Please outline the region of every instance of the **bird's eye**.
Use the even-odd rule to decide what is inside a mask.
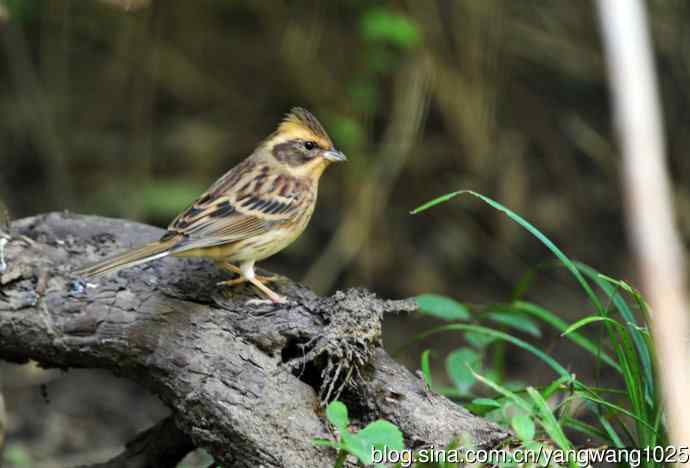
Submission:
[[[304,143],[304,147],[308,150],[310,151],[316,147],[316,143],[313,141],[307,141]]]

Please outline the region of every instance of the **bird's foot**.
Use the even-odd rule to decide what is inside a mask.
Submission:
[[[263,284],[274,279],[274,277],[270,277],[268,278],[257,276],[251,279],[249,279],[244,276],[240,276],[233,279],[222,281],[215,284],[218,286],[229,286],[229,287],[249,282],[267,296],[269,299],[252,299],[246,302],[247,305],[271,304],[284,304],[288,302],[287,298],[278,294]]]
[[[241,276],[240,277],[228,280],[222,281],[216,283],[217,286],[233,286],[247,282],[247,279]]]

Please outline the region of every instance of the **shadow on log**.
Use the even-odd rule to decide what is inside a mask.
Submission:
[[[381,347],[382,314],[416,310],[414,300],[386,301],[363,289],[353,289],[324,298],[286,279],[277,288],[291,300],[285,305],[246,305],[254,293],[249,287],[217,288],[216,283],[226,278],[225,273],[203,260],[167,258],[98,279],[98,284],[85,284],[70,273],[80,265],[160,237],[162,230],[126,221],[60,213],[54,213],[15,221],[5,250],[6,268],[0,275],[0,359],[20,363],[35,359],[44,367],[71,368],[101,368],[137,382],[155,394],[171,409],[173,415],[131,441],[122,455],[101,466],[173,466],[193,447],[204,447],[222,467],[332,467],[336,459],[332,449],[314,446],[313,437],[334,437],[324,415],[322,401],[338,397],[349,406],[352,420],[359,426],[383,417],[402,429],[407,447],[434,446],[440,450],[453,440],[473,441],[476,446],[493,447],[509,435],[506,430],[475,416],[444,397],[428,392],[421,380],[391,358]]]

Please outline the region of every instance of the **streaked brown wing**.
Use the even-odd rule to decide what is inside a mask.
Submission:
[[[230,171],[171,223],[166,236],[185,236],[174,250],[178,252],[199,248],[214,246],[237,241],[264,234],[277,224],[289,223],[298,216],[302,200],[307,193],[298,189],[298,182],[283,175],[269,175],[261,164],[238,175],[235,171],[242,171],[242,164]]]

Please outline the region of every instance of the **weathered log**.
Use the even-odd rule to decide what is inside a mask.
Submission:
[[[453,440],[471,440],[478,446],[493,446],[509,435],[506,430],[473,415],[442,396],[430,393],[420,379],[392,359],[381,346],[381,322],[384,313],[416,310],[414,300],[386,301],[363,289],[354,289],[321,298],[306,288],[287,279],[276,288],[291,299],[287,305],[247,305],[254,292],[250,287],[222,288],[215,284],[228,276],[205,260],[170,258],[131,268],[87,284],[70,273],[77,267],[101,257],[160,237],[161,229],[126,221],[61,213],[54,213],[15,221],[5,251],[7,268],[0,276],[0,359],[21,363],[33,359],[45,367],[106,369],[142,384],[170,407],[175,425],[196,446],[206,448],[220,465],[236,467],[330,467],[335,461],[332,449],[314,446],[313,437],[334,437],[323,413],[322,401],[338,397],[349,405],[352,420],[359,426],[382,417],[401,427],[408,447],[433,446],[441,448]]]
[[[78,468],[138,468],[175,467],[191,451],[195,448],[190,438],[176,426],[173,417],[167,417],[152,427],[140,433],[131,441],[127,443],[124,451],[112,459],[106,462],[83,466]]]

